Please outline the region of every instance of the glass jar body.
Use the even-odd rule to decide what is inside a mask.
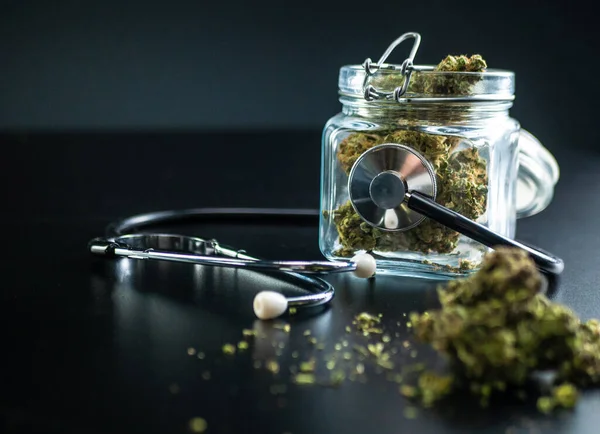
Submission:
[[[368,252],[376,257],[379,274],[383,272],[421,277],[444,278],[467,274],[477,269],[488,248],[429,219],[410,229],[394,230],[381,229],[362,219],[354,208],[349,196],[349,174],[353,165],[360,156],[375,146],[383,144],[396,144],[406,146],[421,154],[434,168],[437,187],[435,201],[505,236],[513,238],[516,230],[516,189],[519,160],[519,123],[508,115],[509,104],[504,102],[460,104],[428,104],[402,106],[391,103],[373,103],[346,101],[342,99],[343,111],[329,120],[325,126],[322,137],[322,152],[319,242],[322,255],[331,260],[348,260],[357,253]]]

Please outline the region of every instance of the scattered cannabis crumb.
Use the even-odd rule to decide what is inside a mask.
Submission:
[[[226,344],[224,345],[223,345],[222,349],[225,354],[231,355],[235,354],[236,350],[235,346],[231,344]]]
[[[381,328],[376,327],[381,323],[381,317],[372,315],[366,312],[362,312],[355,317],[353,324],[362,332],[365,337],[372,333],[381,334],[382,332]]]
[[[287,333],[289,333],[291,329],[291,328],[290,324],[281,324],[277,323],[272,326],[275,328],[280,329]]]
[[[300,365],[300,371],[303,372],[314,372],[315,370],[316,365],[316,361],[313,357],[312,359],[306,362],[302,362]]]
[[[315,375],[312,373],[306,373],[302,372],[295,375],[294,380],[295,384],[306,385],[313,384],[316,382]]]
[[[411,406],[406,406],[403,413],[405,418],[408,419],[416,419],[418,415],[418,412],[416,408]]]
[[[301,348],[290,348],[282,342],[249,329],[242,330],[243,339],[236,345],[224,344],[223,352],[232,356],[240,354],[258,340],[275,349],[275,354],[260,360],[253,356],[252,367],[271,373],[273,382],[268,388],[281,406],[289,384],[301,387],[341,387],[347,382],[366,383],[372,375],[383,376],[398,392],[398,396],[409,405],[402,410],[406,419],[417,417],[417,406],[431,408],[458,391],[466,391],[474,395],[482,406],[487,406],[494,395],[510,392],[519,401],[526,400],[525,385],[538,372],[554,372],[554,382],[540,389],[541,396],[537,397],[537,409],[544,414],[575,407],[582,387],[600,385],[600,322],[593,320],[582,322],[567,307],[551,301],[541,293],[542,278],[531,259],[522,250],[500,247],[485,256],[480,269],[469,277],[452,281],[437,290],[440,308],[418,313],[402,314],[403,321],[384,322],[381,313],[363,312],[356,314],[350,324],[341,326],[338,340],[326,339],[318,343],[310,329],[298,330],[306,339]],[[440,356],[434,363],[436,370],[417,359],[424,349],[432,350]],[[285,349],[293,364],[281,369],[279,358]],[[204,380],[210,379],[211,373],[207,369],[201,374]],[[172,384],[169,388],[172,394],[177,390]],[[402,336],[392,328],[403,331]]]
[[[194,417],[196,418],[192,418],[189,422],[189,427],[192,432],[197,433],[203,433],[205,432],[207,428],[207,424],[206,420],[200,417]]]
[[[268,370],[274,374],[275,374],[279,373],[280,367],[279,368],[279,363],[275,360],[269,360],[268,362],[267,360],[266,366],[267,370]]]

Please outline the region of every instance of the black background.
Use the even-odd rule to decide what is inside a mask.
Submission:
[[[289,389],[285,408],[268,392],[272,379],[251,369],[248,360],[226,361],[220,353],[222,343],[239,339],[240,329],[254,325],[249,306],[252,294],[263,288],[264,281],[206,270],[199,287],[187,266],[135,265],[128,275],[117,266],[85,255],[85,244],[115,218],[158,209],[211,206],[319,207],[320,132],[327,119],[339,111],[336,89],[339,66],[379,57],[391,41],[406,31],[420,31],[423,39],[416,62],[432,64],[451,52],[482,53],[490,66],[514,70],[517,77],[517,98],[511,113],[555,154],[562,172],[553,203],[543,213],[519,222],[518,237],[543,247],[566,259],[566,269],[553,298],[570,306],[584,318],[599,317],[598,198],[600,183],[597,123],[598,31],[591,8],[582,2],[301,2],[145,2],[102,1],[2,1],[0,13],[0,139],[5,155],[0,161],[3,236],[1,309],[3,354],[1,417],[7,431],[56,433],[185,432],[189,417],[205,416],[211,433],[464,432],[598,432],[599,393],[587,391],[576,411],[547,419],[537,416],[531,405],[504,404],[482,411],[469,400],[458,400],[450,412],[421,412],[417,421],[403,418],[404,401],[388,383],[375,379],[367,385],[349,384],[343,390]],[[289,347],[304,349],[303,329],[311,328],[332,345],[355,314],[364,310],[383,312],[392,324],[404,313],[433,306],[433,283],[380,277],[374,286],[348,276],[331,278],[338,289],[337,300],[325,315],[295,319]],[[304,228],[259,224],[251,227],[208,225],[196,230],[269,258],[320,259],[315,223]],[[190,345],[206,350],[214,381],[204,382],[198,375],[205,369],[185,354]],[[175,397],[168,389],[174,382],[182,388]],[[407,52],[392,55],[399,63]]]
[[[599,92],[594,80],[598,67],[598,31],[589,2],[497,1],[304,1],[300,2],[231,0],[226,2],[113,0],[57,1],[3,0],[0,12],[0,127],[68,129],[75,128],[146,129],[169,128],[321,128],[325,121],[340,110],[337,100],[337,74],[341,65],[362,63],[368,56],[375,61],[395,38],[408,31],[420,32],[423,39],[415,62],[433,65],[449,53],[483,54],[490,67],[514,70],[517,78],[517,100],[512,114],[545,142],[570,137],[574,130],[589,129]],[[403,62],[409,46],[398,48],[389,61]]]

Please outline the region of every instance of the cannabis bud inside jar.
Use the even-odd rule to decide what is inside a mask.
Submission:
[[[515,234],[517,211],[524,215],[516,200],[521,131],[519,123],[508,114],[514,98],[514,72],[490,68],[482,55],[446,55],[437,65],[420,65],[415,59],[394,65],[367,63],[343,66],[340,70],[338,86],[342,111],[327,122],[322,139],[320,250],[330,260],[348,259],[359,253],[368,252],[376,258],[378,269],[398,274],[439,277],[469,274],[478,268],[488,248],[446,227],[411,210],[402,199],[412,192],[424,193],[441,205],[510,238]],[[413,173],[402,153],[390,154],[383,161],[384,150],[403,148],[421,159],[429,174],[430,194],[420,189],[425,185],[423,179]],[[365,210],[364,197],[372,201],[375,211]],[[362,187],[356,187],[355,180],[361,177]],[[390,174],[398,175],[400,181],[392,180]],[[417,179],[412,183],[407,181],[407,175]]]

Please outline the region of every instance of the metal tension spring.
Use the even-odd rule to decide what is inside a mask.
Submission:
[[[367,58],[362,64],[366,73],[363,83],[364,97],[367,101],[372,101],[378,99],[393,99],[399,102],[408,89],[410,81],[413,71],[420,71],[431,70],[433,67],[425,66],[416,66],[413,64],[414,58],[421,42],[421,38],[420,34],[413,32],[409,32],[402,35],[391,44],[383,54],[377,63],[373,63],[371,59]],[[401,75],[405,77],[402,86],[396,87],[393,92],[384,92],[376,89],[368,83],[377,70],[400,70]],[[400,66],[384,63],[393,50],[401,43],[410,38],[414,38],[415,40],[409,56]]]

